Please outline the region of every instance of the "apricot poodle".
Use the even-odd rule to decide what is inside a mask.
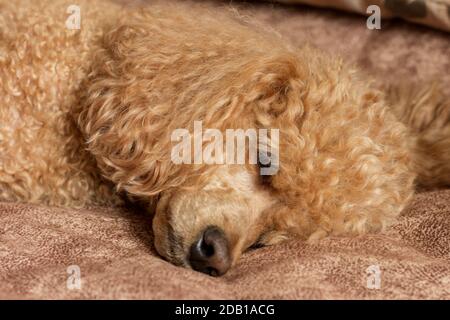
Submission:
[[[431,188],[448,186],[450,182],[450,106],[433,86],[416,90],[378,90],[366,77],[337,58],[308,47],[293,47],[278,35],[235,13],[191,4],[162,4],[143,7],[125,7],[104,1],[77,0],[80,11],[68,9],[72,0],[16,1],[0,0],[0,200],[72,207],[95,205],[121,205],[126,200],[144,203],[152,215],[156,250],[172,263],[214,275],[224,274],[248,247],[273,244],[293,236],[316,241],[328,235],[352,235],[381,230],[393,222],[412,197],[416,187]],[[258,164],[175,164],[171,157],[173,131],[184,127],[192,133],[194,121],[201,121],[203,126],[224,132],[228,129],[278,129],[277,156],[278,170],[275,175],[261,176]],[[69,19],[78,13],[81,21],[80,28],[72,28]]]

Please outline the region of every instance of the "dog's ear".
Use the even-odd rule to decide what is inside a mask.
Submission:
[[[89,151],[95,158],[103,176],[115,183],[118,189],[137,196],[150,196],[155,195],[174,184],[179,167],[173,166],[170,160],[170,136],[166,135],[170,120],[170,109],[162,103],[150,107],[153,98],[151,89],[152,73],[147,69],[155,66],[146,64],[144,43],[148,40],[146,36],[146,28],[138,21],[130,24],[124,23],[104,34],[102,45],[96,50],[89,76],[85,79],[80,88],[81,103],[74,110],[75,119],[85,139]]]
[[[201,40],[189,38],[197,47],[206,49],[193,52],[184,47],[184,38],[177,38],[178,32],[162,32],[150,22],[154,21],[150,11],[142,11],[133,18],[119,23],[104,34],[102,44],[96,49],[89,75],[80,88],[81,103],[74,112],[77,123],[85,138],[87,146],[105,177],[130,194],[146,196],[157,194],[169,188],[179,186],[195,172],[205,171],[206,166],[194,166],[175,165],[171,160],[172,141],[169,133],[178,128],[190,128],[195,120],[202,120],[205,127],[223,130],[230,128],[280,128],[280,145],[285,151],[294,149],[299,142],[299,131],[305,111],[302,99],[305,89],[302,80],[307,78],[307,71],[296,53],[276,49],[278,41],[274,45],[274,52],[262,55],[254,51],[252,42],[245,57],[229,59],[212,56],[212,66],[208,66],[209,56],[203,53],[210,45]]]

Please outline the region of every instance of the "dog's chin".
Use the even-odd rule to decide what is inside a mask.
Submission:
[[[154,240],[154,244],[155,248],[159,255],[169,262],[175,265],[185,267],[190,267],[186,259],[187,253],[184,247],[183,238],[178,234],[174,230],[170,223],[166,219],[166,218],[159,215],[155,215],[152,225],[153,227]]]

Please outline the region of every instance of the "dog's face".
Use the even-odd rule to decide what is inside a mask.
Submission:
[[[268,188],[262,182],[256,170],[249,169],[244,166],[220,166],[209,178],[207,184],[200,188],[188,189],[178,189],[168,192],[163,192],[158,202],[153,223],[155,245],[159,253],[174,264],[190,267],[196,270],[213,275],[222,275],[237,261],[243,251],[256,243],[263,244],[263,236],[269,231],[272,210],[277,201]],[[266,237],[264,241],[270,241]]]
[[[266,42],[257,34],[237,26],[233,33],[220,22],[214,32],[200,32],[206,35],[223,32],[218,43],[207,38],[192,36],[188,18],[185,37],[190,40],[188,48],[179,33],[185,32],[182,26],[174,33],[172,26],[180,23],[183,12],[175,15],[168,13],[166,19],[161,19],[160,14],[148,11],[111,30],[103,37],[101,47],[96,50],[92,69],[80,88],[81,101],[73,112],[88,148],[103,176],[115,184],[116,188],[153,205],[157,201],[153,225],[156,248],[160,254],[173,263],[214,275],[224,274],[246,249],[255,244],[274,244],[291,234],[310,239],[327,232],[356,233],[380,229],[398,213],[412,193],[413,176],[409,169],[409,159],[406,150],[405,128],[386,112],[377,95],[367,88],[364,81],[354,82],[353,70],[342,67],[342,63],[307,48],[296,51],[288,50],[277,38]],[[172,133],[180,129],[190,131],[197,121],[202,121],[205,128],[214,129],[223,134],[227,129],[279,129],[279,171],[264,183],[256,164],[235,165],[176,164],[171,157]],[[222,44],[227,36],[232,47]],[[215,18],[203,26],[209,28]]]
[[[87,142],[88,149],[95,159],[104,177],[113,182],[118,189],[147,202],[153,208],[157,198],[153,221],[154,241],[157,251],[170,262],[212,275],[222,275],[237,262],[242,253],[251,246],[271,245],[286,239],[291,232],[291,224],[286,224],[280,214],[287,207],[285,185],[278,183],[279,190],[270,182],[275,176],[268,178],[261,175],[260,166],[256,164],[188,165],[178,165],[171,160],[172,143],[170,134],[182,128],[191,131],[194,121],[203,121],[204,127],[219,130],[222,134],[229,129],[281,129],[288,131],[285,136],[297,136],[297,120],[301,117],[303,109],[299,107],[290,112],[284,112],[288,105],[284,100],[287,93],[293,94],[292,103],[297,101],[298,89],[272,89],[288,83],[296,88],[298,83],[290,83],[286,79],[295,67],[295,63],[289,58],[283,71],[287,73],[286,77],[280,77],[267,84],[265,80],[259,80],[260,72],[252,69],[230,80],[229,86],[233,88],[235,82],[246,86],[241,90],[251,91],[254,86],[258,92],[251,95],[248,101],[240,101],[226,111],[209,107],[227,100],[226,93],[218,86],[218,95],[208,99],[208,105],[200,109],[195,105],[189,106],[191,112],[178,112],[176,108],[188,108],[177,104],[163,103],[153,110],[150,102],[153,98],[160,99],[146,73],[140,74],[140,81],[134,80],[124,87],[110,76],[110,65],[118,67],[117,74],[121,76],[129,74],[129,64],[117,64],[117,57],[112,57],[110,51],[101,50],[97,58],[97,67],[82,86],[83,96],[80,108],[74,115]],[[279,68],[279,61],[263,67],[265,72]],[[255,85],[247,80],[256,73]],[[275,179],[286,181],[286,172]],[[142,69],[133,69],[133,78],[138,73]],[[195,178],[199,176],[204,177],[202,184]],[[284,139],[288,144],[298,140]],[[296,150],[285,146],[283,150]],[[287,157],[285,151],[280,157]],[[140,60],[129,60],[133,63]]]
[[[117,189],[149,203],[152,208],[157,200],[153,225],[156,250],[172,263],[215,275],[223,274],[237,261],[242,252],[253,245],[272,244],[283,238],[285,228],[276,226],[274,222],[282,202],[270,183],[264,183],[257,164],[210,166],[206,164],[192,165],[176,165],[171,158],[171,134],[178,129],[190,130],[195,121],[202,121],[205,128],[215,129],[223,134],[227,129],[278,129],[290,125],[289,135],[297,135],[297,121],[302,117],[303,109],[299,103],[301,81],[297,79],[299,61],[294,54],[279,53],[275,49],[273,56],[265,57],[259,50],[255,53],[253,47],[261,44],[261,36],[225,15],[211,16],[208,10],[204,11],[206,27],[210,28],[213,21],[221,31],[226,23],[236,32],[225,32],[223,41],[242,43],[245,56],[233,49],[221,52],[229,46],[219,43],[210,48],[211,41],[192,36],[191,31],[176,41],[167,40],[178,35],[196,25],[203,19],[178,19],[184,16],[183,10],[173,14],[172,9],[155,9],[135,12],[133,17],[125,16],[124,20],[106,32],[99,47],[94,53],[92,69],[80,88],[81,101],[73,112],[78,125],[86,141],[87,146],[103,176],[114,183]],[[196,47],[194,56],[184,46],[187,38]],[[270,48],[279,48],[277,37],[265,43]],[[205,178],[202,184],[192,179],[201,175]],[[172,32],[175,24],[181,32]]]

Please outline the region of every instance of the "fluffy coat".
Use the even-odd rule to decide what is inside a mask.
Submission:
[[[95,204],[121,204],[123,196],[144,202],[155,215],[153,222],[156,249],[173,263],[188,266],[186,254],[199,231],[209,225],[218,225],[228,236],[234,264],[245,249],[254,244],[274,244],[292,235],[315,241],[329,234],[355,234],[381,230],[392,222],[409,202],[417,185],[428,188],[448,185],[450,181],[450,106],[442,101],[434,87],[414,93],[395,91],[386,96],[356,70],[339,59],[309,47],[295,48],[278,36],[240,17],[195,5],[159,5],[142,8],[125,8],[105,2],[80,1],[82,17],[81,30],[66,30],[67,1],[21,1],[14,3],[1,0],[0,8],[0,200],[35,202],[50,205],[77,207]],[[203,120],[203,126],[224,131],[231,128],[276,128],[280,130],[278,173],[268,179],[258,176],[257,166],[175,165],[171,160],[171,131],[180,128],[191,129],[195,120]]]

